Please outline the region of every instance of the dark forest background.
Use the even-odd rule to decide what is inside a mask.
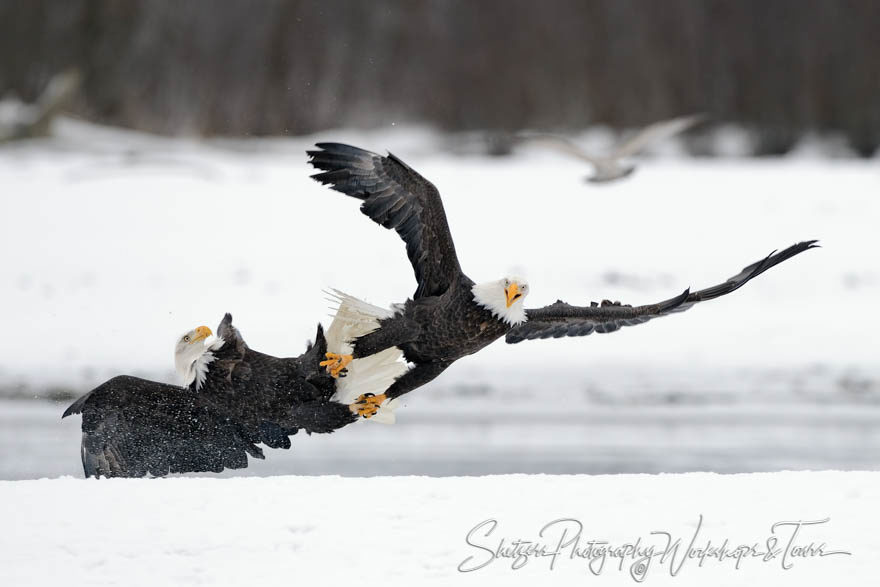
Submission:
[[[348,125],[372,127],[405,122],[428,123],[447,130],[579,129],[599,123],[625,128],[684,113],[706,112],[716,121],[738,123],[759,131],[758,153],[785,153],[805,131],[843,133],[858,153],[870,156],[880,143],[880,2],[873,0],[510,0],[373,0],[361,2],[336,0],[0,0],[0,95],[12,92],[25,99],[34,99],[54,73],[76,66],[84,80],[69,108],[77,115],[99,122],[170,134],[229,135],[299,134]]]

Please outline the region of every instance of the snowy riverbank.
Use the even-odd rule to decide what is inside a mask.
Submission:
[[[382,305],[402,301],[414,291],[413,274],[398,236],[376,226],[357,211],[357,203],[310,180],[305,151],[316,140],[348,141],[380,152],[390,148],[440,188],[463,269],[477,281],[517,272],[531,281],[530,307],[563,299],[577,304],[607,298],[640,304],[665,299],[685,289],[717,283],[773,250],[804,239],[820,238],[823,246],[771,271],[736,294],[683,314],[610,335],[509,345],[499,342],[446,372],[435,385],[502,379],[509,368],[540,382],[548,372],[597,372],[610,362],[684,371],[694,368],[827,366],[834,369],[876,367],[880,315],[874,311],[880,280],[874,249],[866,246],[880,217],[879,178],[874,161],[834,160],[805,156],[774,160],[660,158],[648,161],[626,182],[598,188],[582,181],[587,170],[577,161],[532,149],[504,158],[454,156],[436,149],[443,136],[420,131],[360,132],[343,130],[294,139],[201,142],[155,137],[66,121],[59,126],[59,138],[0,148],[0,183],[8,213],[0,214],[0,247],[3,269],[0,296],[12,311],[4,315],[0,388],[38,394],[55,387],[82,392],[115,374],[127,373],[172,380],[171,347],[177,334],[202,323],[214,327],[226,310],[232,312],[246,340],[255,348],[278,355],[298,354],[329,307],[320,290],[333,286]]]
[[[56,138],[0,147],[0,259],[0,296],[6,308],[0,340],[0,396],[18,399],[0,402],[0,478],[16,479],[79,474],[78,418],[59,421],[64,405],[25,399],[77,394],[120,372],[172,382],[171,348],[177,334],[202,323],[212,327],[229,310],[252,347],[278,355],[298,354],[329,309],[320,289],[334,286],[383,305],[411,296],[415,284],[401,241],[357,212],[357,203],[311,181],[304,151],[318,140],[342,140],[380,151],[390,149],[435,182],[441,191],[464,270],[478,281],[516,272],[531,281],[530,307],[561,298],[577,304],[607,298],[643,304],[722,280],[763,255],[802,239],[821,238],[823,246],[776,268],[734,294],[686,313],[608,335],[507,345],[498,341],[409,396],[394,429],[358,425],[330,437],[296,437],[293,452],[275,451],[242,473],[260,475],[337,473],[342,475],[661,472],[805,469],[868,469],[880,467],[880,372],[876,342],[880,269],[871,242],[880,214],[877,161],[829,159],[807,149],[784,159],[693,159],[672,154],[648,160],[632,178],[600,188],[581,181],[587,170],[578,162],[532,148],[505,158],[456,155],[442,148],[445,136],[416,129],[363,132],[343,130],[290,139],[208,141],[170,139],[62,120]],[[390,447],[367,464],[356,457],[361,448]]]
[[[301,477],[85,481],[71,478],[0,483],[0,583],[7,585],[231,585],[252,584],[343,585],[543,585],[561,584],[634,585],[630,573],[644,571],[647,585],[864,585],[872,582],[880,540],[873,513],[880,509],[880,473],[819,472],[740,475],[505,476],[476,478],[373,478]],[[601,569],[599,544],[589,550],[590,539],[620,546],[640,540],[639,548],[656,548],[647,569],[638,565],[637,556],[609,557]],[[526,556],[519,571],[511,569],[515,559],[489,556],[503,538],[509,548],[516,539],[543,544],[546,556]],[[693,549],[727,542],[728,553],[743,545],[756,548],[737,565],[735,558],[682,559],[693,539]],[[681,541],[679,550],[660,560],[668,538],[651,532],[664,532]],[[771,526],[778,522],[825,520],[829,521],[801,527],[790,548],[793,525]],[[579,521],[583,528],[577,545],[558,546],[574,539]],[[542,526],[566,518],[551,526],[540,536]],[[812,545],[812,554],[795,548]],[[550,553],[559,550],[552,569]]]
[[[331,436],[294,437],[292,451],[270,451],[266,460],[224,477],[86,481],[72,477],[0,483],[0,585],[272,585],[632,584],[637,559],[608,559],[601,571],[565,547],[550,571],[551,557],[532,558],[518,571],[504,558],[466,574],[457,570],[486,562],[487,550],[466,543],[468,531],[493,518],[499,526],[476,543],[493,549],[501,538],[543,541],[549,551],[571,521],[539,530],[552,521],[570,517],[582,522],[581,555],[591,538],[661,548],[663,531],[683,541],[676,556],[650,559],[645,580],[656,585],[864,585],[870,583],[880,543],[874,524],[880,501],[880,473],[780,472],[786,469],[870,469],[880,466],[880,389],[876,342],[880,272],[871,242],[880,214],[876,161],[827,160],[808,153],[777,160],[659,158],[647,161],[630,180],[601,189],[582,182],[586,170],[576,162],[532,150],[507,158],[455,155],[436,149],[443,137],[423,132],[328,132],[315,137],[258,141],[171,140],[62,120],[57,138],[1,148],[0,296],[6,308],[0,340],[0,394],[19,398],[0,401],[0,479],[79,476],[79,418],[60,422],[63,404],[25,398],[82,392],[114,374],[126,373],[171,381],[171,343],[179,333],[232,312],[246,340],[256,349],[279,355],[298,354],[328,309],[320,289],[333,286],[381,304],[401,301],[414,291],[412,274],[399,239],[358,214],[357,203],[311,182],[304,152],[315,140],[338,140],[396,153],[440,187],[463,268],[478,281],[516,272],[531,281],[530,306],[608,298],[643,304],[722,280],[776,248],[818,237],[824,246],[773,270],[734,294],[686,313],[613,334],[576,339],[492,345],[411,395],[393,428],[362,422]],[[792,526],[777,527],[779,553],[742,560],[687,560],[672,579],[688,544],[766,545],[775,522],[829,520],[803,529],[794,544],[853,554],[783,558]],[[696,470],[778,472],[748,475],[490,476],[486,473],[684,472]],[[365,477],[424,473],[475,477]],[[289,473],[348,477],[264,477]]]
[[[225,472],[223,476],[296,474],[303,475],[335,474],[347,476],[405,475],[478,475],[508,473],[644,473],[706,471],[733,473],[763,471],[880,468],[880,403],[870,374],[812,370],[740,370],[640,371],[620,366],[584,374],[584,378],[556,382],[549,376],[544,387],[533,387],[514,376],[512,381],[461,386],[434,385],[410,396],[394,427],[362,422],[331,435],[295,435],[291,451],[266,449],[266,461],[252,461],[247,470]],[[80,417],[59,420],[66,403],[26,399],[0,402],[0,479],[29,479],[81,474],[79,453]],[[365,460],[361,455],[366,451],[376,456]]]

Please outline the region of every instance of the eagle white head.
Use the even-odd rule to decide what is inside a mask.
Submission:
[[[529,291],[529,286],[526,280],[516,277],[506,277],[495,281],[477,284],[472,287],[472,292],[476,303],[492,312],[495,317],[513,327],[524,322],[527,318],[525,313],[524,300]]]
[[[213,351],[223,346],[223,339],[219,338],[206,344],[206,340],[214,334],[208,326],[200,326],[180,336],[175,346],[175,368],[182,380],[184,386],[188,386],[195,381],[197,390],[204,382],[206,377],[209,364],[214,361]]]

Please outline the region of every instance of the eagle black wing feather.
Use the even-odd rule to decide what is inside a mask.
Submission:
[[[623,305],[605,300],[600,304],[593,303],[588,307],[573,306],[561,301],[539,309],[527,310],[527,321],[508,332],[505,342],[516,343],[526,340],[590,335],[594,332],[601,333],[613,332],[625,326],[637,325],[662,316],[687,310],[695,304],[731,293],[755,277],[784,261],[804,251],[818,246],[815,240],[798,243],[780,252],[775,252],[763,259],[744,268],[741,272],[722,283],[696,292],[685,290],[682,294],[658,303],[640,306]]]
[[[318,151],[308,151],[311,165],[323,171],[311,177],[323,184],[329,184],[332,189],[362,200],[361,211],[377,223],[389,229],[395,229],[406,244],[407,253],[414,270],[418,285],[414,298],[441,295],[462,272],[459,264],[440,195],[435,186],[391,153],[386,157],[352,146],[336,143],[317,143]]]
[[[161,476],[171,473],[219,471],[247,467],[247,455],[263,459],[263,452],[244,436],[238,426],[225,415],[204,402],[201,397],[187,389],[129,376],[118,376],[106,382],[79,399],[66,410],[62,417],[82,413],[82,463],[86,477],[141,477],[147,474]]]

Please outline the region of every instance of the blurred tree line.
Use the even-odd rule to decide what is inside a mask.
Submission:
[[[52,74],[75,65],[84,79],[71,108],[79,115],[102,122],[159,132],[222,135],[306,133],[341,125],[378,126],[398,122],[427,122],[448,130],[578,129],[598,123],[629,127],[688,112],[707,112],[713,119],[745,124],[760,130],[760,153],[784,153],[805,130],[843,132],[857,152],[870,155],[880,142],[880,2],[873,0],[376,0],[365,1],[319,0],[0,0],[0,95],[10,90],[27,99],[36,97]]]

